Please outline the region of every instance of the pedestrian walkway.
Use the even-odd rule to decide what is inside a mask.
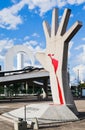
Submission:
[[[40,125],[39,130],[41,129],[42,130],[64,130],[62,129],[69,130],[85,130],[85,107],[84,103],[85,105],[85,100],[76,100],[75,102],[77,107],[80,114],[80,116],[81,120],[74,122],[60,123],[62,124],[57,123],[52,125],[53,124],[49,125],[41,126]],[[35,102],[25,102],[27,103],[23,102],[19,102],[21,103],[18,102],[16,103],[1,103],[0,106],[0,115],[5,112],[7,112],[11,110],[13,110],[17,108],[19,108],[25,105],[30,104]],[[0,130],[14,130],[14,124],[9,121],[6,120],[1,118],[0,116]]]

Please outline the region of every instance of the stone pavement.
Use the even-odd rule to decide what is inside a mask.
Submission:
[[[81,100],[75,100],[76,105],[79,112],[79,116],[80,120],[79,121],[71,122],[62,123],[50,124],[38,127],[40,128],[38,129],[45,130],[85,130],[85,100],[83,99],[79,99]],[[19,108],[23,106],[31,103],[35,103],[36,102],[31,102],[27,101],[29,102],[18,102],[0,103],[0,114],[5,113],[3,112],[7,112],[14,109]],[[0,130],[14,130],[14,126],[13,123],[9,122],[10,121],[5,120],[0,117]]]

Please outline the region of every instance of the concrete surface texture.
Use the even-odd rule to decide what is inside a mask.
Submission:
[[[82,23],[78,21],[73,24],[70,28],[69,30],[66,30],[68,22],[71,12],[71,10],[69,9],[65,9],[61,20],[60,24],[58,24],[58,10],[56,8],[53,10],[52,19],[52,25],[51,29],[49,25],[45,20],[43,23],[43,27],[45,35],[46,41],[46,51],[41,53],[37,52],[36,56],[37,58],[43,66],[50,74],[50,80],[52,95],[54,104],[71,104],[71,106],[75,107],[74,104],[70,89],[69,84],[69,79],[67,69],[68,51],[68,44],[69,42],[78,31],[81,28],[82,24]]]
[[[44,130],[85,130],[85,107],[84,103],[85,105],[85,100],[79,99],[81,100],[75,100],[75,103],[79,112],[79,119],[78,121],[70,122],[58,123],[52,124],[48,124],[43,126],[39,126],[39,129]],[[8,111],[16,109],[25,106],[23,105],[27,105],[34,102],[27,102],[29,103],[22,102],[20,103],[4,103],[0,104],[1,108],[0,106],[0,114],[1,114],[5,112],[9,112]],[[0,130],[14,130],[14,124],[9,121],[6,120],[1,118],[0,116]]]
[[[69,83],[69,75],[67,70],[68,52],[68,44],[69,42],[78,31],[81,28],[82,24],[82,23],[78,21],[73,24],[70,28],[69,30],[66,30],[68,22],[71,12],[71,10],[69,9],[65,9],[62,17],[61,20],[60,24],[58,24],[58,11],[56,8],[53,10],[52,19],[52,24],[51,29],[49,25],[45,20],[43,23],[43,27],[45,35],[46,41],[46,51],[41,53],[39,52],[37,52],[36,56],[37,58],[43,66],[49,73],[50,75],[50,79],[51,89],[53,101],[54,104],[58,104],[62,105],[62,104],[66,105],[66,107],[70,108],[69,111],[72,110],[73,113],[75,113],[74,118],[72,113],[72,116],[70,113],[70,117],[73,117],[73,121],[75,119],[75,115],[77,115],[77,110],[74,102],[73,99],[70,88]],[[61,117],[60,113],[59,115],[57,115],[59,120],[61,120],[63,116],[64,112]],[[68,111],[64,111],[68,116],[69,114],[69,112]],[[63,107],[61,106],[62,107],[61,111],[63,112],[63,111]],[[69,117],[68,119],[70,119]],[[77,117],[76,118],[77,120]]]
[[[8,119],[13,122],[18,121],[19,118],[22,118],[27,121],[28,124],[31,124],[33,119],[36,117],[38,121],[39,124],[53,123],[54,121],[54,123],[57,122],[61,122],[65,121],[64,122],[72,121],[76,120],[74,121],[78,120],[78,119],[72,111],[70,111],[70,109],[65,105],[55,105],[51,103],[36,103],[38,104],[33,104],[27,105],[18,109],[13,110],[9,112],[2,114],[2,117],[4,117]]]

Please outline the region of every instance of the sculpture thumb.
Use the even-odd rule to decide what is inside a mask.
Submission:
[[[43,67],[44,68],[48,71],[51,63],[50,61],[52,60],[47,56],[45,56],[47,55],[43,52],[40,53],[39,51],[37,54],[36,52],[36,57],[37,59]],[[49,63],[49,68],[48,66]]]

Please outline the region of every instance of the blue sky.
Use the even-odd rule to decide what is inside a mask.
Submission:
[[[71,80],[72,81],[70,82],[77,81],[78,77],[78,70],[79,72],[79,76],[80,80],[85,80],[85,0],[0,0],[0,64],[4,71],[4,59],[7,52],[10,48],[16,45],[27,45],[29,49],[33,52],[34,58],[37,51],[42,51],[45,49],[46,45],[46,43],[42,25],[42,23],[44,20],[48,21],[49,24],[51,24],[51,21],[52,11],[54,7],[59,8],[59,19],[61,19],[61,17],[65,8],[70,8],[71,10],[71,14],[68,25],[68,28],[74,24],[74,22],[78,20],[82,22],[83,24],[83,26],[82,27],[70,42],[69,45],[69,56],[68,65],[70,73]],[[28,60],[28,59],[26,56],[24,66],[31,65],[30,61],[29,63]],[[37,63],[35,58],[34,64],[38,64]]]

